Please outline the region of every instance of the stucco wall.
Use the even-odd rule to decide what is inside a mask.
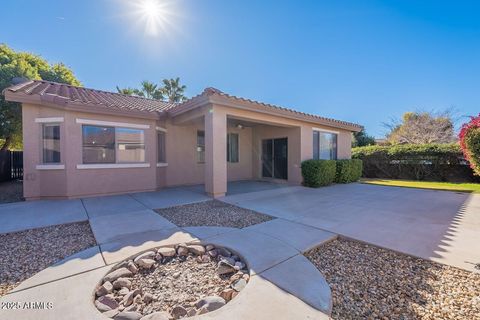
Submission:
[[[64,198],[154,190],[162,183],[161,172],[166,169],[156,167],[157,152],[156,147],[156,120],[150,120],[58,110],[34,105],[23,105],[24,158],[24,170],[25,174],[24,189],[24,196],[28,199],[34,199],[43,197]],[[145,135],[145,162],[151,165],[147,168],[119,168],[97,169],[80,169],[76,166],[82,163],[82,124],[76,122],[76,119],[84,119],[150,125],[150,129],[144,129]],[[41,123],[35,123],[35,118],[45,118],[47,117],[63,117],[64,121],[60,123],[61,163],[65,165],[65,169],[57,170],[37,170],[35,166],[42,164],[41,157]]]
[[[252,164],[253,160],[252,156],[253,148],[253,141],[252,128],[245,127],[241,129],[234,127],[228,127],[227,129],[229,133],[237,133],[239,136],[239,163],[233,163],[227,162],[227,177],[228,181],[249,180],[253,178],[253,168]]]
[[[79,197],[155,190],[166,186],[201,184],[205,183],[205,164],[197,162],[196,144],[197,140],[197,130],[204,130],[205,124],[204,116],[197,109],[195,118],[180,124],[171,119],[159,121],[121,116],[69,111],[28,104],[23,104],[24,161],[24,195],[27,199]],[[221,106],[214,106],[216,110],[230,119],[239,119],[256,123],[252,126],[241,128],[230,126],[226,127],[227,132],[239,133],[239,163],[226,163],[226,174],[228,181],[255,179],[261,178],[261,139],[288,137],[288,183],[298,184],[302,181],[300,165],[303,160],[312,158],[312,129],[316,128],[338,131],[338,158],[351,158],[351,135],[349,131],[320,126],[297,120]],[[76,119],[85,119],[134,124],[148,125],[150,129],[145,129],[145,161],[151,166],[144,168],[78,169],[77,165],[82,163],[82,124],[76,122]],[[59,170],[37,170],[36,166],[41,164],[41,123],[35,123],[35,118],[63,117],[64,121],[60,125],[61,162],[66,168]],[[169,166],[157,167],[157,125],[166,129],[166,161]],[[223,151],[215,153],[222,161],[227,157]]]

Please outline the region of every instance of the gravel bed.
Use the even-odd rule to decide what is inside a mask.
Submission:
[[[422,319],[426,320],[453,319],[463,319],[467,320],[480,319],[480,274],[473,273],[456,268],[417,258],[412,257],[377,247],[345,239],[338,239],[306,253],[306,257],[316,266],[325,277],[332,290],[333,300],[333,307],[332,318],[337,319]]]
[[[7,182],[1,182],[0,185],[0,203],[8,203],[15,202],[24,201],[23,196],[23,185],[22,181],[11,181]]]
[[[62,259],[82,250],[90,247],[96,245],[96,243],[88,222],[81,222],[47,227],[6,234],[0,234],[0,296],[5,295],[9,291],[16,287],[19,283]]]
[[[210,200],[208,201],[161,209],[154,210],[168,220],[180,227],[201,226],[214,226],[227,227],[242,228],[268,221],[275,218],[268,215],[256,212],[252,210],[242,208],[216,200]]]
[[[202,314],[213,311],[223,306],[233,299],[247,284],[250,278],[246,265],[241,258],[232,253],[227,249],[210,245],[205,246],[198,244],[189,245],[181,244],[174,247],[164,247],[143,252],[132,259],[124,261],[116,266],[104,277],[95,290],[95,299],[94,303],[98,310],[106,316],[111,318],[151,320],[156,319],[177,319]]]

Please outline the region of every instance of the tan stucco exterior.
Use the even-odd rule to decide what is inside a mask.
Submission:
[[[311,159],[313,147],[312,137],[314,129],[332,131],[338,134],[337,143],[337,158],[351,158],[351,130],[327,126],[299,119],[294,119],[268,112],[261,112],[240,104],[238,108],[220,100],[202,102],[199,106],[187,108],[182,112],[161,117],[152,118],[101,113],[70,110],[23,102],[24,169],[24,195],[26,199],[57,198],[70,198],[155,190],[170,186],[204,184],[206,192],[215,197],[224,195],[227,191],[227,181],[262,179],[261,169],[262,139],[288,138],[288,178],[287,183],[299,185],[302,181],[300,166],[303,160]],[[145,140],[145,162],[139,167],[120,168],[116,167],[101,168],[97,167],[82,168],[82,125],[77,119],[123,124],[139,125],[143,127]],[[41,151],[41,124],[38,119],[63,118],[60,123],[61,167],[42,166]],[[239,163],[227,163],[226,154],[226,135],[230,132],[239,134]],[[166,131],[166,163],[157,165],[157,132],[159,128]],[[197,162],[197,130],[205,131],[205,163]]]

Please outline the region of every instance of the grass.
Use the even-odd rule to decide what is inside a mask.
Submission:
[[[410,180],[378,179],[367,179],[365,178],[361,180],[362,183],[378,185],[391,186],[402,187],[415,188],[428,189],[450,191],[463,192],[476,193],[480,193],[480,183],[466,183],[444,182],[417,181]]]

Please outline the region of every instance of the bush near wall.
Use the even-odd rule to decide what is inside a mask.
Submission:
[[[347,159],[343,160],[336,160],[336,172],[335,183],[349,183],[354,182],[359,180],[362,175],[363,162],[359,159]]]
[[[304,179],[304,185],[310,187],[317,187],[329,185],[335,181],[336,171],[336,160],[307,160],[303,161],[301,165],[302,175]]]
[[[471,120],[467,123],[463,124],[459,135],[461,148],[466,159],[468,160],[473,171],[476,176],[480,176],[480,114],[475,117],[471,117]]]
[[[424,144],[420,145],[369,146],[364,147],[352,148],[352,158],[363,160],[363,177],[372,178],[403,179],[435,181],[467,182],[478,181],[473,175],[472,170],[464,158],[461,150],[459,144]]]

